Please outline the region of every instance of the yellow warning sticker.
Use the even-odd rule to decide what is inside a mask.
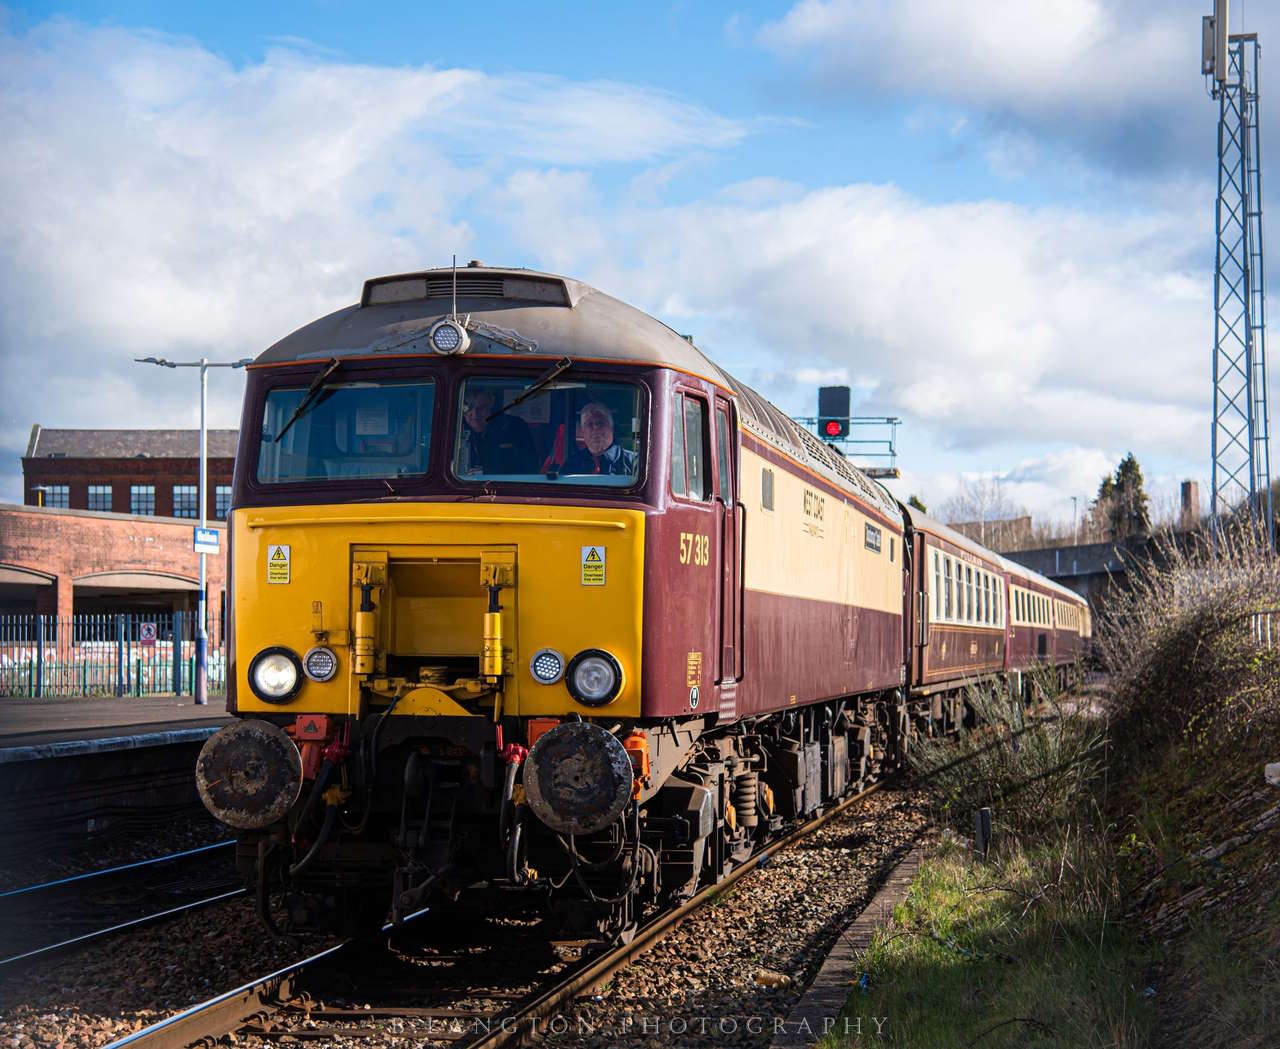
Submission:
[[[586,586],[605,586],[606,558],[606,548],[602,546],[582,546],[581,551],[581,585]]]
[[[698,651],[693,652],[689,652],[687,656],[686,673],[686,687],[692,688],[700,684],[702,673],[702,653]]]
[[[272,584],[288,584],[290,580],[290,545],[270,544],[268,548],[267,569],[267,583]]]

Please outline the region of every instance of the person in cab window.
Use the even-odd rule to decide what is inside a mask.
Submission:
[[[537,459],[531,432],[523,420],[509,413],[494,416],[498,399],[494,390],[483,388],[468,389],[464,405],[463,445],[459,456],[460,473],[471,476],[480,475],[530,474],[537,472]]]
[[[615,441],[613,413],[603,402],[594,401],[584,405],[579,414],[579,431],[584,446],[573,450],[567,457],[561,473],[624,476],[636,476],[637,453],[623,448]]]

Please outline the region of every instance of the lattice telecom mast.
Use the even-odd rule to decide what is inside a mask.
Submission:
[[[1218,189],[1216,210],[1215,327],[1213,363],[1214,413],[1212,432],[1212,518],[1216,536],[1221,518],[1246,507],[1266,527],[1268,538],[1274,547],[1270,478],[1265,331],[1265,273],[1263,247],[1258,65],[1260,52],[1256,33],[1227,35],[1227,0],[1215,0],[1215,13],[1203,20],[1202,73],[1211,78],[1212,96],[1219,102],[1218,143]]]

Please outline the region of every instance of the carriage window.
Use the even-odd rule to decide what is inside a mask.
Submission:
[[[973,573],[971,567],[965,566],[966,586],[966,609],[965,618],[971,622],[975,620],[975,607],[973,581]]]
[[[966,616],[965,609],[963,575],[963,565],[957,560],[955,563],[955,617],[956,621],[963,621]]]
[[[934,575],[934,620],[941,619],[941,577],[938,552],[934,551],[932,555]]]
[[[618,488],[631,486],[638,480],[642,427],[640,388],[633,383],[592,381],[573,378],[570,370],[565,377],[538,386],[539,376],[487,375],[470,377],[463,383],[454,443],[453,472],[461,481],[586,485]]]
[[[952,620],[953,616],[952,564],[951,557],[944,557],[944,575],[945,585],[944,589],[945,609],[945,617],[948,621]]]
[[[257,481],[267,484],[322,480],[391,478],[425,473],[428,465],[435,384],[430,380],[410,382],[342,382],[320,387],[309,398],[307,386],[271,389],[266,398],[257,468]]]

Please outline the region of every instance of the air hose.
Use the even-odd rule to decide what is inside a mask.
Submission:
[[[311,863],[330,836],[337,819],[338,809],[337,805],[332,804],[327,807],[324,819],[319,833],[308,851],[300,861],[290,866],[288,874],[291,878],[295,878],[303,872]]]

